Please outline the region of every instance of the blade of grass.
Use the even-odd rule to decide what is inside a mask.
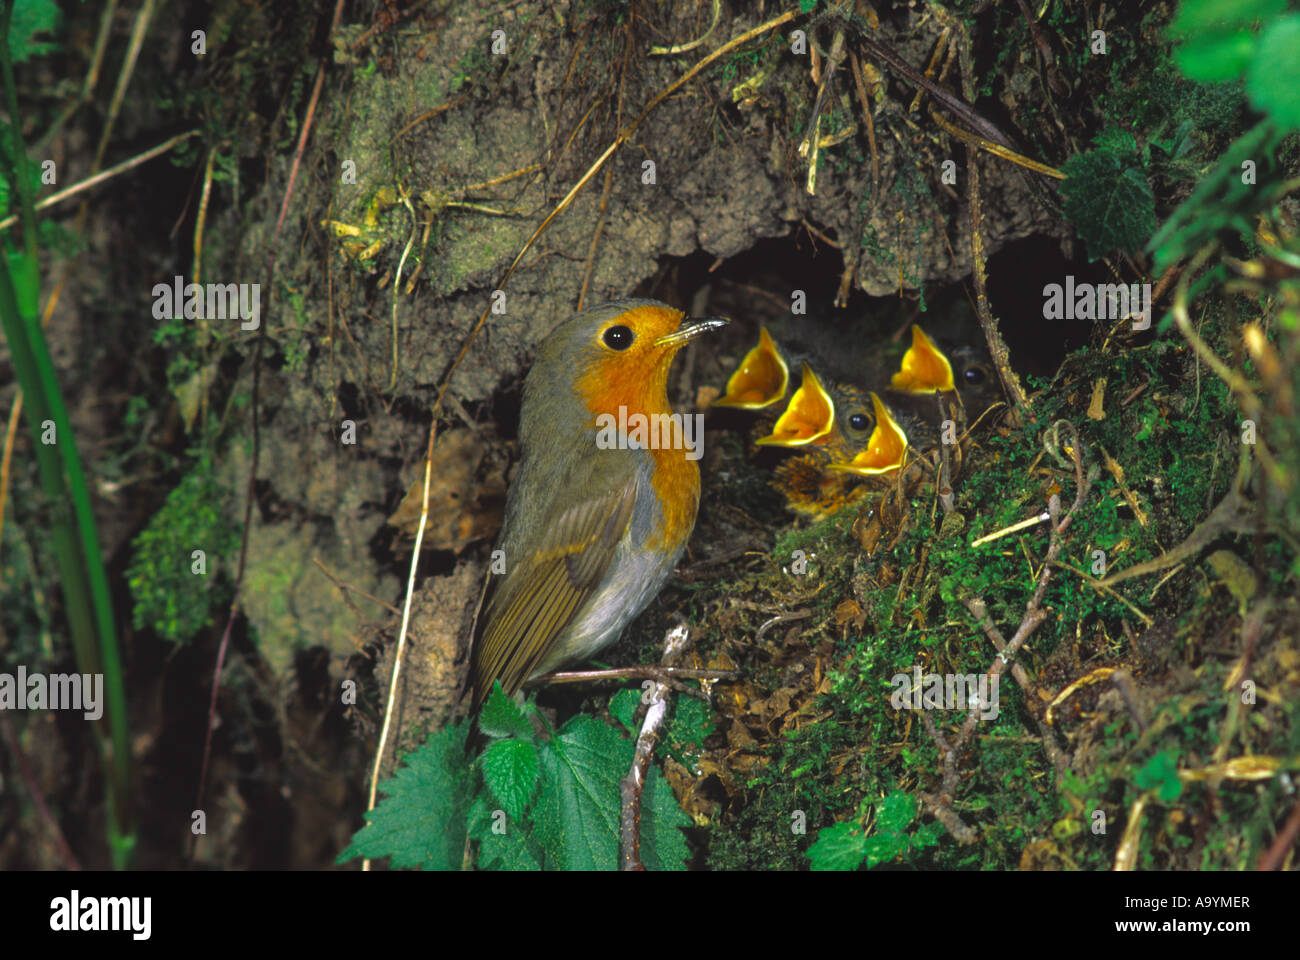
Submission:
[[[0,5],[0,66],[13,137],[12,182],[22,210],[22,253],[14,250],[11,238],[5,236],[5,261],[0,267],[0,314],[18,380],[27,400],[29,426],[54,530],[54,546],[79,671],[104,675],[108,736],[96,727],[101,763],[105,770],[108,844],[115,869],[129,866],[135,842],[131,793],[131,753],[125,692],[110,595],[89,493],[61,390],[38,318],[40,282],[34,206],[9,47],[9,30],[13,7],[10,0]],[[56,443],[46,445],[42,437],[47,422],[54,425]]]

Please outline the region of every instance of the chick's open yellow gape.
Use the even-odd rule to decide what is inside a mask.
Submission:
[[[892,389],[914,393],[946,392],[955,390],[953,371],[948,359],[919,326],[914,324],[912,328],[912,345],[905,353],[898,372],[892,376],[891,385]]]
[[[759,410],[773,405],[785,397],[789,382],[788,366],[766,328],[760,328],[759,343],[748,352],[728,381],[726,392],[722,397],[714,401],[714,405],[749,410]]]
[[[792,397],[786,409],[778,419],[771,434],[756,441],[758,445],[772,445],[789,447],[804,446],[829,435],[836,424],[833,400],[809,365],[805,362],[802,366],[802,383]]]
[[[830,469],[852,473],[862,476],[878,476],[890,473],[902,467],[908,446],[906,434],[876,394],[872,392],[871,397],[876,424],[865,449],[848,462],[831,462]]]

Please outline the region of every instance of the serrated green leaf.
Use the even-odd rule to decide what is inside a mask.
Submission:
[[[637,731],[634,725],[634,718],[641,701],[641,691],[637,689],[624,689],[614,694],[610,701],[609,708],[610,714],[616,718],[631,735],[635,736]]]
[[[511,871],[539,871],[541,867],[537,856],[528,841],[526,831],[489,807],[485,801],[480,799],[475,801],[469,815],[469,837],[479,842],[479,854],[476,867],[486,870]]]
[[[1087,244],[1090,259],[1096,259],[1113,249],[1132,251],[1140,248],[1155,229],[1154,197],[1138,154],[1099,148],[1070,157],[1062,167],[1067,176],[1061,187],[1065,212]]]
[[[545,851],[547,869],[582,870],[613,870],[618,866],[619,782],[630,765],[634,746],[606,724],[592,718],[579,716],[566,723],[554,738],[540,745],[541,788],[532,812],[537,837]]]
[[[536,748],[530,740],[511,739],[497,740],[488,745],[482,757],[481,766],[486,785],[500,803],[511,820],[517,823],[521,821],[525,810],[537,786],[539,765]]]
[[[542,869],[526,842],[522,830],[512,825],[504,834],[490,834],[480,842],[480,869],[515,872],[534,872]]]
[[[1247,74],[1246,88],[1251,100],[1258,109],[1271,114],[1276,123],[1287,129],[1300,128],[1300,16],[1293,15],[1274,20],[1261,37],[1258,52]]]
[[[446,727],[432,736],[426,744],[407,756],[395,775],[378,787],[385,797],[366,817],[368,823],[354,835],[351,844],[335,859],[337,864],[359,857],[376,858],[389,857],[392,868],[418,868],[434,870],[453,870],[461,868],[466,837],[469,800],[475,791],[471,765],[463,752],[470,724],[463,722]]]
[[[805,853],[811,862],[811,869],[817,871],[853,871],[860,866],[866,854],[865,838],[861,829],[856,823],[844,822],[821,829],[816,840]]]
[[[682,827],[690,826],[690,820],[681,809],[670,786],[657,767],[651,765],[642,796],[641,839],[640,856],[647,870],[680,871],[685,869],[690,853]]]
[[[478,720],[480,731],[485,735],[492,738],[516,737],[533,738],[533,729],[520,707],[512,698],[505,695],[498,681],[494,680],[492,690],[480,713]]]
[[[574,717],[552,738],[539,746],[541,777],[539,792],[530,812],[535,837],[544,853],[542,866],[547,869],[616,869],[619,855],[620,779],[628,772],[635,746],[610,727],[592,717]],[[642,797],[640,857],[648,869],[683,869],[689,853],[684,835],[678,828],[689,823],[658,770],[651,768]]]

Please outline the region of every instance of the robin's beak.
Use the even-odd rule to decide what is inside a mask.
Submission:
[[[670,346],[678,348],[704,334],[724,326],[730,322],[728,318],[713,317],[699,320],[684,319],[678,329],[654,340],[652,344],[656,347]]]
[[[870,437],[866,448],[847,463],[830,463],[830,469],[853,473],[863,476],[876,476],[892,472],[902,466],[908,444],[905,433],[874,392],[871,396],[876,422],[876,426]]]
[[[830,434],[834,426],[834,404],[830,395],[822,385],[809,365],[805,362],[802,366],[802,383],[792,397],[786,409],[778,419],[770,435],[757,440],[757,444],[790,447],[804,446]]]
[[[914,324],[912,328],[913,337],[912,344],[903,357],[899,372],[893,375],[891,385],[893,389],[915,393],[947,392],[955,389],[953,372],[949,360],[930,339],[919,326]]]
[[[775,404],[785,396],[789,380],[788,366],[766,328],[760,327],[759,344],[748,352],[728,381],[725,394],[713,402],[714,406],[732,407],[749,410],[761,409]]]

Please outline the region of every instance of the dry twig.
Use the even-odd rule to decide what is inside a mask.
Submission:
[[[981,597],[969,597],[963,602],[1000,652],[986,672],[990,679],[998,677],[1009,667],[1017,681],[1027,692],[1033,689],[1031,681],[1019,663],[1014,663],[1013,658],[1032,633],[1049,615],[1042,603],[1051,576],[1064,545],[1064,534],[1085,501],[1099,470],[1095,465],[1084,474],[1081,444],[1071,423],[1069,427],[1074,442],[1071,447],[1076,477],[1076,498],[1065,515],[1061,518],[1059,496],[1054,494],[1049,498],[1048,507],[1052,528],[1048,553],[1038,575],[1037,586],[1027,605],[1023,619],[1011,639],[1007,641],[992,620]],[[937,794],[919,793],[924,804],[960,843],[973,843],[977,838],[976,832],[964,822],[951,805],[959,789],[957,762],[958,756],[973,734],[979,719],[979,711],[972,707],[955,737],[950,742],[926,712],[921,714],[923,722],[941,751],[943,768],[941,791]],[[1064,774],[1069,762],[1057,745],[1051,732],[1036,718],[1044,746],[1058,774]],[[1058,421],[1057,428],[1067,425],[1067,421]]]
[[[652,689],[650,702],[637,739],[631,768],[620,784],[621,809],[620,824],[620,869],[630,871],[645,870],[640,857],[640,829],[641,799],[653,752],[667,714],[667,685],[661,682]],[[672,664],[685,649],[689,634],[686,626],[678,625],[667,633],[661,664],[666,667]]]

